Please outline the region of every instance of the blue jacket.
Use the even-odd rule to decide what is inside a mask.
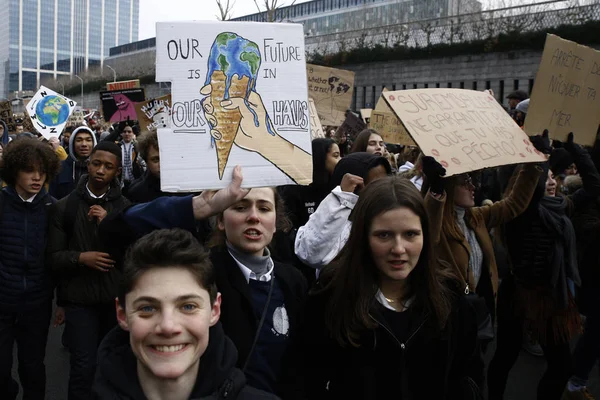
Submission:
[[[0,309],[9,312],[17,310],[24,311],[36,308],[52,297],[53,286],[50,271],[45,264],[45,250],[47,238],[48,207],[55,201],[44,189],[37,195],[32,203],[23,201],[11,185],[0,192],[1,199],[0,232]]]

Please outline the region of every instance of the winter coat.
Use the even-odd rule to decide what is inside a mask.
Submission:
[[[95,147],[97,143],[95,134],[88,128],[78,128],[71,136],[69,142],[69,157],[65,160],[61,162],[61,168],[59,173],[50,184],[49,189],[50,194],[58,200],[59,200],[69,195],[76,187],[82,176],[88,173],[87,168],[87,160],[79,159],[74,150],[74,145],[76,136],[81,133],[91,133],[93,141],[93,146]]]
[[[329,193],[327,189],[327,185],[319,185],[311,184],[307,186],[297,185],[287,185],[278,187],[278,191],[284,201],[287,213],[295,229],[297,229],[307,223],[309,218],[315,211],[323,200]]]
[[[379,400],[395,399],[410,400],[430,399],[443,400],[472,400],[481,398],[481,391],[478,385],[483,381],[483,363],[478,351],[476,318],[473,308],[460,293],[456,294],[448,324],[443,332],[431,317],[416,310],[408,309],[408,329],[405,337],[396,337],[383,315],[383,306],[374,299],[370,314],[379,327],[360,334],[359,347],[341,346],[330,336],[325,325],[328,293],[324,292],[310,297],[306,307],[304,329],[302,333],[301,361],[297,368],[298,398],[314,400],[328,399]]]
[[[109,191],[103,198],[97,199],[90,197],[86,185],[89,177],[83,176],[74,193],[59,201],[53,208],[50,222],[49,241],[47,250],[51,266],[58,282],[58,299],[63,304],[84,306],[113,303],[116,296],[121,272],[115,268],[107,272],[101,272],[78,263],[78,258],[82,252],[95,251],[104,252],[105,248],[98,235],[98,227],[97,220],[88,220],[88,211],[92,205],[99,205],[106,210],[109,215],[122,209],[129,204],[128,200],[121,195],[120,187],[116,182],[111,186]]]
[[[526,209],[532,197],[537,182],[542,171],[534,165],[527,165],[519,174],[513,190],[501,201],[497,202],[490,206],[473,207],[466,210],[465,220],[468,227],[473,230],[483,253],[482,273],[478,285],[475,284],[472,272],[469,269],[470,247],[467,240],[463,235],[462,240],[457,240],[444,233],[443,224],[456,223],[455,221],[444,221],[445,194],[438,200],[429,193],[425,198],[425,206],[429,217],[432,241],[438,258],[450,264],[458,277],[468,282],[470,289],[485,298],[488,309],[495,316],[495,300],[498,288],[498,273],[492,240],[489,231],[506,223],[518,216]]]
[[[8,186],[0,192],[0,310],[9,312],[33,310],[52,298],[53,285],[49,268],[46,263],[45,250],[48,237],[47,232],[49,207],[53,204],[54,200],[43,188],[36,196],[31,203],[23,201],[19,196],[13,186]]]
[[[210,328],[208,346],[200,359],[200,365],[194,387],[189,400],[276,400],[276,396],[247,386],[244,374],[235,367],[237,358],[237,350],[231,341],[224,333],[220,323]],[[94,398],[98,400],[144,400],[146,397],[140,385],[137,370],[137,360],[131,349],[129,339],[129,333],[116,326],[103,340],[98,351],[98,364],[93,388]]]
[[[132,183],[127,192],[127,198],[134,203],[145,203],[150,202],[160,197],[169,196],[183,196],[188,194],[174,193],[170,193],[161,191],[160,179],[155,176],[147,170],[143,175],[143,176],[137,179]]]
[[[138,156],[137,146],[135,142],[132,142],[132,147],[133,145],[131,157],[132,168],[133,180],[131,181],[141,178],[144,172],[144,170],[140,164],[140,160]],[[121,140],[118,144],[122,150],[124,144]],[[123,156],[122,162],[125,161]],[[123,166],[124,169],[124,165]]]

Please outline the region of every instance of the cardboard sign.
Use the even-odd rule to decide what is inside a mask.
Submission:
[[[198,21],[181,23],[157,23],[156,78],[158,82],[170,81],[173,103],[171,129],[158,129],[161,158],[161,185],[163,191],[192,191],[223,188],[230,183],[234,166],[242,165],[245,187],[275,186],[294,183],[307,184],[312,180],[311,136],[303,29],[301,24],[287,24]]]
[[[130,89],[136,88],[140,88],[140,81],[138,80],[128,80],[130,81],[108,82],[107,82],[106,86],[106,90],[109,91],[114,91]]]
[[[328,126],[341,126],[345,120],[345,114],[352,104],[355,72],[309,64],[306,64],[308,79],[308,83],[309,97],[313,98],[322,124]]]
[[[583,145],[593,145],[600,121],[600,51],[566,40],[554,35],[548,34],[541,63],[537,75],[532,93],[524,128],[529,135],[541,134],[544,129],[548,129],[551,138],[566,141],[569,132],[574,132],[575,141]]]
[[[143,88],[134,88],[136,89],[131,89],[112,91],[104,91],[100,92],[100,98],[103,110],[104,120],[108,122],[120,122],[130,120],[136,120],[137,116],[135,106],[137,103],[145,101],[145,93]]]
[[[489,93],[460,89],[416,89],[384,93],[386,100],[425,155],[432,156],[445,167],[449,176],[490,167],[520,163],[545,161],[545,157],[535,149],[527,136],[493,97]]]
[[[362,119],[358,117],[353,113],[349,112],[344,122],[337,130],[335,134],[336,137],[346,136],[354,140],[358,134],[362,131],[367,128],[367,126]]]
[[[80,109],[81,110],[76,110],[71,113],[71,115],[68,120],[68,124],[71,125],[87,125],[85,118],[86,118],[86,114]]]
[[[309,112],[310,116],[311,136],[313,140],[317,138],[324,138],[325,134],[322,127],[314,101],[312,98],[309,98]]]
[[[381,136],[386,143],[395,144],[414,146],[415,143],[410,136],[398,118],[393,112],[378,111],[374,111],[371,113],[369,127],[378,131]]]
[[[167,95],[136,104],[135,107],[141,133],[156,131],[159,128],[170,128],[172,104],[171,99],[171,95]]]
[[[69,118],[76,104],[76,102],[57,93],[41,85],[39,90],[28,103],[26,107],[27,112],[36,131],[43,135],[47,139],[54,137],[58,137],[61,133]]]
[[[0,101],[0,119],[6,123],[9,133],[14,133],[15,129],[15,122],[13,116],[12,106],[10,101]]]
[[[360,112],[361,117],[366,124],[369,124],[369,120],[371,116],[373,109],[369,108],[367,109],[361,109]]]

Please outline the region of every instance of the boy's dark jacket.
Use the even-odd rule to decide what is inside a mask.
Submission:
[[[129,204],[128,200],[122,196],[119,185],[115,182],[104,197],[97,199],[91,197],[86,187],[88,179],[87,175],[82,177],[76,189],[73,193],[57,202],[51,213],[49,236],[47,252],[52,269],[58,284],[57,292],[60,305],[74,305],[85,306],[101,304],[112,304],[116,295],[121,272],[116,268],[107,272],[101,272],[78,263],[79,255],[83,252],[94,251],[105,252],[105,247],[99,238],[97,220],[89,220],[88,215],[89,210],[92,205],[99,205],[107,211],[108,215],[121,210]],[[71,223],[65,215],[72,212],[73,219]]]
[[[237,400],[276,400],[277,396],[247,386],[244,374],[235,367],[237,358],[237,350],[231,341],[224,333],[219,322],[209,330],[210,337],[207,349],[202,356],[195,386],[190,397],[191,400],[216,400],[220,399]],[[137,373],[137,360],[131,349],[129,339],[129,333],[116,326],[104,339],[100,346],[98,353],[98,365],[93,390],[95,399],[102,400],[142,400],[146,398],[140,385]]]
[[[7,186],[0,193],[0,309],[7,312],[32,310],[51,299],[53,286],[50,271],[45,258],[45,249],[48,237],[47,232],[49,207],[55,202],[43,187],[31,203],[22,201],[13,186]]]

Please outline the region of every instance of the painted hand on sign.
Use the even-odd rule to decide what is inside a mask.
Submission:
[[[228,147],[230,148],[233,143],[246,150],[258,153],[266,159],[277,165],[279,161],[303,158],[310,159],[311,155],[278,135],[269,117],[262,99],[258,93],[252,91],[247,99],[243,97],[232,97],[222,101],[215,107],[212,102],[204,101],[203,105],[207,119],[211,125],[211,134],[217,146],[220,167],[223,163],[223,171],[230,153],[223,154],[219,150]],[[235,118],[237,130],[231,134],[231,125],[226,123],[220,123],[214,114],[219,107],[227,112],[238,114],[240,118]],[[291,165],[287,169],[283,164],[278,166],[282,171],[297,183],[309,182],[311,178]],[[212,85],[208,84],[201,89],[201,93],[209,97],[205,99],[212,99]],[[226,145],[218,146],[218,144],[226,142]],[[220,168],[220,179],[222,173]]]

